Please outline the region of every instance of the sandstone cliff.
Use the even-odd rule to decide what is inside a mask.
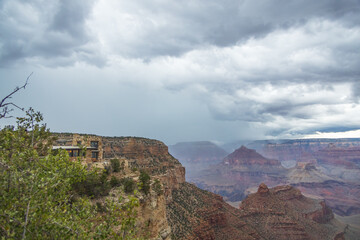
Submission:
[[[171,231],[166,214],[166,204],[172,201],[172,194],[173,190],[178,189],[185,181],[185,170],[178,160],[171,156],[168,152],[168,147],[163,143],[159,141],[150,139],[133,137],[102,137],[91,135],[80,135],[92,139],[96,137],[96,140],[100,141],[103,158],[98,161],[93,163],[94,166],[108,166],[111,159],[118,158],[123,169],[118,173],[111,174],[119,179],[124,178],[130,178],[137,182],[139,181],[140,170],[146,171],[151,177],[151,187],[148,195],[138,192],[136,196],[140,199],[140,205],[137,209],[138,214],[137,225],[140,234],[148,239],[167,240],[171,239]],[[58,140],[63,145],[74,145],[74,137],[78,138],[79,135],[69,134],[57,134]],[[113,188],[108,197],[121,195],[126,198],[121,188]],[[152,188],[156,179],[160,180],[161,186],[163,193],[159,194]],[[97,202],[104,202],[107,197],[97,200]]]
[[[178,188],[181,183],[185,182],[185,168],[181,165],[179,161],[169,154],[167,145],[159,141],[145,138],[125,137],[103,137],[104,155],[106,159],[115,158],[119,158],[126,162],[130,169],[132,168],[143,169],[147,171],[150,175],[158,177],[162,182],[164,184],[166,200],[170,201],[172,197],[170,192],[174,189]]]

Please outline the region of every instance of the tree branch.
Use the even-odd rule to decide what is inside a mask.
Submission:
[[[20,87],[16,87],[12,92],[3,98],[0,102],[0,108],[2,108],[2,113],[0,113],[0,119],[3,118],[7,118],[7,116],[6,115],[14,109],[10,108],[8,107],[11,106],[12,106],[17,108],[23,111],[25,109],[20,107],[19,106],[12,102],[5,102],[12,98],[12,96],[20,90],[23,89],[25,89],[28,84],[30,78],[33,73],[33,71],[27,78],[25,84]]]
[[[30,198],[28,202],[26,213],[25,217],[25,221],[23,230],[22,239],[25,239],[26,230],[27,230],[26,228],[28,223],[29,217],[30,204],[32,196],[30,196]],[[30,191],[31,193],[34,186],[33,184]]]

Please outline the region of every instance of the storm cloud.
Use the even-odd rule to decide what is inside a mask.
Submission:
[[[96,92],[104,86],[110,89],[117,89],[123,86],[138,97],[140,101],[128,101],[128,94],[108,96],[112,91],[105,91],[99,95],[97,104],[107,106],[109,97],[115,102],[130,104],[129,108],[121,110],[127,115],[146,120],[138,122],[138,129],[128,133],[162,138],[171,141],[182,140],[207,139],[225,141],[238,138],[261,137],[297,137],[321,131],[325,132],[337,129],[355,130],[360,128],[360,1],[352,0],[289,1],[281,0],[255,1],[246,0],[238,1],[229,0],[191,1],[117,1],[113,0],[75,1],[29,1],[5,0],[0,2],[0,72],[5,77],[13,76],[14,69],[33,69],[44,73],[43,78],[53,78],[67,86],[61,76],[65,76],[87,86],[87,92],[79,91],[79,99],[91,98],[89,91]],[[105,106],[103,114],[117,119],[121,114]],[[197,130],[183,124],[192,122],[203,123]],[[138,106],[145,103],[157,111],[148,111]],[[168,121],[172,122],[171,126],[178,127],[178,131],[171,133]],[[93,128],[83,131],[110,132]],[[12,81],[2,81],[3,86],[10,86]],[[161,111],[173,114],[178,118],[166,116]],[[135,112],[140,108],[147,116]],[[61,123],[54,121],[55,125],[61,130]],[[109,128],[123,128],[109,124]],[[61,103],[54,102],[55,106],[61,107]],[[47,114],[57,114],[49,109]],[[172,104],[165,104],[170,97]],[[194,106],[186,109],[185,104]],[[147,99],[143,93],[150,93]],[[155,129],[153,121],[157,121]]]
[[[88,63],[96,63],[103,65],[100,60],[102,56],[96,50],[92,45],[97,40],[93,38],[86,25],[86,21],[92,9],[94,1],[28,1],[6,0],[1,2],[0,23],[0,50],[0,66],[4,67],[8,67],[19,62],[27,62],[54,67],[73,64],[77,61],[85,61],[92,57],[93,59]]]

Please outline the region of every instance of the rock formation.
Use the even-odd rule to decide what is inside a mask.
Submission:
[[[241,147],[230,154],[224,159],[224,163],[229,165],[233,167],[244,167],[248,168],[261,166],[262,167],[269,168],[276,167],[281,168],[280,163],[278,160],[270,159],[268,159],[264,157],[255,151],[256,150],[246,148],[245,146],[241,146]]]
[[[260,185],[257,193],[251,195],[243,201],[239,209],[234,208],[223,201],[222,197],[212,193],[198,189],[193,184],[183,183],[180,188],[174,191],[174,199],[167,207],[168,216],[169,222],[173,230],[173,239],[220,239],[224,240],[229,239],[284,239],[288,240],[297,239],[307,239],[311,240],[324,239],[343,239],[347,236],[346,225],[336,220],[330,208],[325,205],[324,201],[311,199],[303,196],[300,191],[290,186],[281,186],[270,189],[264,184]]]
[[[171,201],[171,191],[179,187],[179,184],[185,182],[185,169],[179,162],[179,161],[169,154],[167,145],[159,141],[145,138],[125,137],[103,137],[104,155],[106,159],[115,158],[122,159],[130,168],[145,169],[150,175],[155,176],[160,179],[164,185],[166,200]]]
[[[234,152],[227,156],[222,163],[212,167],[202,172],[198,177],[192,180],[201,188],[208,190],[221,195],[228,201],[235,202],[243,199],[248,193],[256,191],[255,187],[263,181],[270,186],[275,186],[281,184],[288,184],[298,187],[304,193],[311,196],[318,197],[325,200],[335,213],[341,216],[360,214],[360,186],[359,182],[353,182],[345,181],[344,177],[332,176],[323,171],[324,165],[319,166],[316,162],[327,162],[327,164],[332,164],[333,171],[341,171],[345,166],[340,164],[343,160],[355,165],[356,161],[355,147],[350,148],[351,153],[341,157],[338,148],[330,147],[326,147],[319,142],[315,142],[325,148],[312,154],[311,157],[314,161],[297,162],[295,167],[288,169],[283,168],[278,161],[265,158],[254,150],[242,146]],[[352,165],[355,169],[348,169],[347,173],[353,171],[359,174],[351,178],[354,180],[360,176],[360,171],[356,171],[357,167]],[[306,148],[312,147],[317,150],[319,148],[307,143]],[[337,154],[332,155],[328,152],[334,152]],[[285,148],[281,148],[283,152]],[[309,152],[306,156],[310,156]]]
[[[224,158],[223,162],[208,169],[203,171],[198,177],[193,180],[200,188],[208,190],[221,195],[225,197],[227,201],[237,201],[241,200],[246,196],[244,191],[250,187],[258,186],[262,181],[271,186],[274,186],[285,182],[286,169],[282,167],[279,161],[265,158],[253,150],[243,146]]]
[[[344,235],[345,225],[334,219],[334,216],[330,208],[325,205],[324,201],[312,199],[303,196],[299,190],[288,185],[280,186],[269,189],[265,184],[261,184],[258,189],[257,193],[251,194],[241,203],[240,207],[242,219],[246,224],[255,229],[261,238],[266,239],[282,239],[286,240],[297,239],[332,239]]]

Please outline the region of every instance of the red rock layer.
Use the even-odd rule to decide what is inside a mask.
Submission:
[[[223,240],[244,239],[268,239],[291,240],[306,239],[310,240],[327,239],[341,239],[343,228],[337,225],[333,217],[332,211],[321,201],[307,198],[302,195],[300,191],[290,186],[281,186],[270,189],[264,184],[260,185],[257,193],[251,195],[242,202],[240,209],[236,209],[225,203],[220,196],[199,189],[193,185],[184,182],[181,187],[173,192],[173,200],[167,207],[167,217],[173,232],[173,239],[197,239],[212,240],[219,239]]]
[[[255,151],[255,150],[247,148],[243,146],[241,147],[230,154],[224,159],[224,163],[234,166],[252,165],[269,166],[280,166],[280,162],[277,160],[272,159],[268,159],[264,157]]]
[[[240,211],[224,202],[221,196],[202,190],[193,185],[188,183],[183,183],[179,189],[173,191],[173,201],[167,205],[167,214],[168,220],[173,232],[173,239],[213,240],[218,239],[224,240],[231,239],[247,240],[254,239],[262,239],[256,232],[256,231],[244,222],[241,218]]]
[[[331,209],[327,207],[323,201],[307,198],[303,196],[299,190],[287,185],[268,189],[265,184],[261,184],[257,193],[251,194],[241,203],[240,208],[243,218],[242,218],[245,223],[256,229],[259,235],[265,239],[282,239],[286,240],[299,239],[334,239],[337,234],[342,233],[343,229],[334,224],[333,215]]]

